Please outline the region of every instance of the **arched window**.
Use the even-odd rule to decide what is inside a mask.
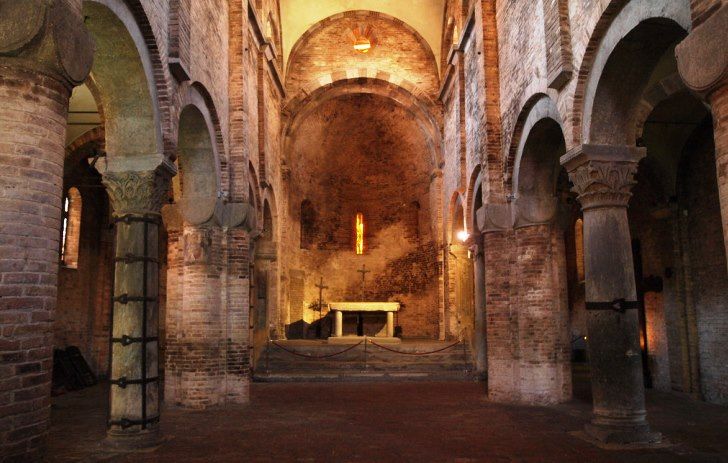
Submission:
[[[63,203],[63,219],[61,257],[61,261],[64,266],[71,268],[77,268],[78,264],[81,222],[82,202],[80,191],[74,187],[69,189]]]
[[[577,277],[579,282],[585,281],[584,247],[584,243],[583,232],[584,228],[582,219],[577,219],[575,223],[574,233],[575,241],[576,255],[576,259]]]
[[[356,243],[355,247],[355,251],[357,255],[364,255],[364,242],[365,232],[364,217],[363,213],[360,212],[356,214],[355,223]]]

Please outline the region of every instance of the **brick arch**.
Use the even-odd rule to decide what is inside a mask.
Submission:
[[[475,231],[475,215],[476,211],[475,206],[476,200],[475,196],[480,187],[481,195],[481,203],[482,201],[482,183],[483,179],[482,174],[482,168],[480,165],[476,165],[473,169],[469,176],[468,187],[466,191],[465,202],[466,207],[464,211],[465,215],[465,222],[471,232]]]
[[[636,127],[635,131],[638,138],[642,138],[644,130],[644,126],[648,118],[657,105],[678,93],[688,90],[679,74],[676,72],[655,83],[644,91],[638,106],[637,114],[635,122]]]
[[[292,60],[303,46],[319,31],[325,27],[335,22],[344,18],[355,18],[365,20],[368,18],[381,18],[392,22],[398,24],[408,32],[414,36],[424,49],[428,51],[431,56],[433,61],[435,60],[434,52],[429,44],[419,32],[411,26],[400,19],[384,13],[367,10],[352,10],[338,13],[323,19],[312,26],[303,34],[298,39],[292,48],[288,58],[287,67],[291,64]]]
[[[300,67],[296,65],[300,56],[315,39],[327,28],[340,21],[353,20],[364,22],[384,21],[390,26],[396,28],[398,34],[403,33],[415,42],[408,41],[408,46],[413,47],[407,55],[417,54],[421,68],[416,67],[412,69],[399,67],[395,64],[390,67],[390,62],[379,62],[380,72],[389,73],[411,74],[410,79],[415,76],[421,79],[421,87],[426,87],[428,92],[433,95],[439,90],[439,77],[438,64],[431,46],[413,27],[399,19],[384,13],[366,10],[352,10],[333,15],[320,21],[312,26],[296,41],[289,54],[286,66],[286,88],[293,93],[297,92],[299,88],[292,88],[299,84],[306,85],[306,81],[312,79],[303,72],[303,76],[299,75]],[[343,69],[332,74],[351,74],[359,72],[359,69],[368,66],[364,63],[372,61],[357,61],[345,63],[340,60],[325,65],[312,73],[317,75],[331,73],[330,69],[338,68]],[[371,54],[361,58],[363,60],[370,59]],[[342,33],[340,39],[345,41],[346,35]],[[380,46],[384,45],[380,36]]]
[[[610,56],[619,42],[630,32],[642,22],[649,19],[660,18],[673,20],[687,31],[691,26],[689,2],[681,0],[666,2],[630,2],[626,0],[611,0],[598,20],[590,38],[576,76],[576,86],[573,98],[573,107],[569,124],[572,130],[571,141],[573,147],[588,142],[591,125],[591,112],[598,83]]]
[[[458,207],[462,208],[463,220],[466,229],[468,225],[467,212],[467,206],[466,199],[461,191],[457,190],[453,192],[448,204],[447,215],[445,218],[445,223],[444,238],[446,243],[452,243],[455,238],[453,235],[454,219]]]
[[[96,54],[91,78],[96,86],[101,105],[111,106],[103,109],[107,113],[123,119],[125,106],[132,106],[128,113],[130,120],[151,119],[146,123],[145,133],[134,137],[119,125],[105,120],[108,147],[116,152],[124,151],[123,147],[131,140],[154,139],[153,148],[138,146],[138,152],[151,151],[170,157],[174,150],[174,144],[170,121],[170,99],[164,67],[161,60],[157,41],[143,6],[139,0],[83,0],[83,10],[92,13],[99,23],[87,22],[87,26],[91,31],[99,47],[107,47]],[[124,83],[137,91],[124,92],[120,89]],[[135,100],[145,102],[133,108]]]
[[[81,149],[91,145],[103,151],[105,148],[105,131],[102,125],[82,134],[70,143],[65,149],[65,157],[64,164],[74,163],[81,160],[81,158],[86,154]]]
[[[170,114],[171,100],[169,86],[166,71],[166,66],[163,65],[159,49],[159,45],[141,0],[124,0],[134,17],[142,35],[149,54],[150,59],[153,70],[153,82],[156,89],[158,103],[160,108],[160,114],[162,121],[162,131],[165,154],[169,157],[173,155],[176,144],[176,140],[172,130],[172,119]]]
[[[181,85],[178,91],[178,104],[175,113],[175,119],[177,122],[172,128],[172,132],[175,137],[175,151],[179,128],[179,118],[184,108],[190,105],[195,106],[203,115],[209,131],[211,140],[214,146],[216,168],[219,181],[219,187],[222,192],[227,192],[229,187],[228,182],[229,176],[226,146],[218,113],[211,95],[203,84],[195,81]],[[176,151],[171,158],[176,160]]]
[[[366,77],[367,70],[362,70],[365,76],[359,77],[343,77],[320,86],[311,91],[303,90],[297,95],[290,99],[283,110],[286,119],[283,130],[284,140],[284,164],[287,161],[285,157],[289,151],[290,140],[306,114],[322,103],[338,96],[356,94],[372,94],[381,96],[392,100],[406,109],[414,116],[427,139],[427,143],[431,150],[431,159],[433,168],[439,167],[442,163],[440,147],[441,147],[440,119],[439,108],[424,94],[418,96],[407,88],[379,77],[386,77],[378,72],[375,77]]]
[[[541,93],[536,93],[527,100],[519,114],[513,133],[509,147],[504,168],[504,182],[508,193],[514,194],[514,179],[518,173],[518,167],[524,146],[530,132],[536,123],[546,118],[552,119],[558,123],[561,127],[563,132],[564,125],[562,119],[555,102],[548,95]]]

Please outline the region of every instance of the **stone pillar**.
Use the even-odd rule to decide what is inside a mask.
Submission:
[[[627,212],[627,208],[639,160],[645,156],[645,149],[623,146],[584,145],[569,152],[560,159],[567,170],[582,207],[584,220],[584,241],[588,345],[592,380],[593,406],[592,422],[585,429],[591,437],[606,443],[648,443],[660,441],[660,434],[651,432],[646,417],[642,365],[639,340],[639,329],[633,258]]]
[[[85,79],[90,69],[93,55],[92,41],[83,24],[77,6],[64,1],[22,0],[0,0],[0,325],[4,326],[0,338],[0,454],[10,459],[27,461],[38,460],[49,421],[53,339],[52,325],[56,303],[60,240],[62,184],[67,110],[71,89]]]
[[[698,16],[701,22],[695,26],[691,32],[675,49],[679,72],[687,87],[708,102],[711,108],[714,126],[717,175],[725,247],[728,255],[728,45],[725,32],[728,28],[728,3],[723,2],[719,8],[706,8],[703,15]]]
[[[116,233],[115,272],[112,321],[112,344],[109,427],[107,441],[113,446],[134,448],[156,443],[158,436],[160,382],[158,359],[158,295],[159,291],[158,270],[160,210],[168,189],[169,178],[174,170],[172,166],[163,165],[153,171],[133,172],[107,172],[103,179],[112,204]]]
[[[486,309],[485,300],[485,258],[483,246],[484,241],[482,235],[475,239],[476,243],[470,249],[473,258],[474,292],[474,312],[475,316],[474,329],[474,338],[476,371],[481,375],[485,375],[487,372],[485,327],[485,313]]]
[[[334,313],[334,337],[342,337],[343,333],[343,313],[339,310],[335,310]]]
[[[394,337],[394,313],[392,312],[386,312],[386,336],[390,338]]]

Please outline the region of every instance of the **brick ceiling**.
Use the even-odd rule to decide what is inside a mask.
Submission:
[[[353,10],[368,10],[381,12],[395,17],[407,23],[421,34],[430,45],[437,61],[440,61],[441,33],[443,24],[444,6],[445,0],[288,0],[281,0],[281,10],[284,62],[287,61],[289,52],[303,33],[316,23],[330,16],[341,12]]]

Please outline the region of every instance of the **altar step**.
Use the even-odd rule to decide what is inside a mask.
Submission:
[[[472,355],[467,345],[460,343],[440,352],[432,352],[453,345],[453,343],[427,340],[405,340],[400,344],[381,344],[387,348],[399,352],[393,352],[368,343],[365,351],[364,344],[330,344],[325,341],[311,340],[286,340],[268,344],[259,357],[254,369],[253,380],[260,382],[344,382],[367,381],[423,381],[446,380],[473,380],[477,377],[474,372]],[[426,355],[407,355],[400,352],[412,354],[429,353]]]

